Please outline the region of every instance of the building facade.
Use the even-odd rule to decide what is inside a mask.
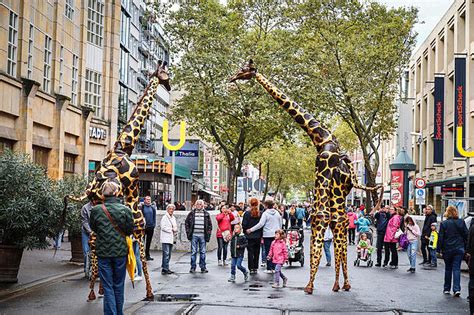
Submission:
[[[414,143],[411,148],[413,160],[417,165],[417,173],[427,180],[427,203],[433,203],[437,209],[441,208],[442,196],[447,192],[455,197],[465,197],[467,166],[466,159],[458,156],[455,151],[455,143],[456,127],[461,123],[465,131],[465,148],[474,148],[474,7],[473,1],[456,0],[417,51],[413,54],[410,64],[410,84],[409,88],[410,98],[415,99],[412,107],[413,121],[412,131],[420,135],[418,144]],[[470,195],[474,195],[473,179],[471,175]],[[470,174],[474,169],[470,167]]]
[[[117,92],[119,69],[120,2],[96,0],[81,1],[75,0],[49,1],[45,0],[1,0],[0,5],[0,95],[0,151],[7,148],[29,154],[35,162],[45,167],[49,176],[53,178],[60,178],[68,174],[85,174],[96,169],[114,140],[117,132],[117,112],[118,96]]]

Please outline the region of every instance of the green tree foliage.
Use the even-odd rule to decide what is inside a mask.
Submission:
[[[170,119],[174,121],[186,120],[189,125],[189,131],[217,144],[222,151],[230,170],[229,193],[228,202],[234,199],[234,183],[246,156],[256,149],[272,141],[276,135],[285,136],[292,125],[287,123],[288,118],[264,90],[253,80],[248,83],[229,84],[227,79],[237,71],[248,56],[253,56],[259,67],[268,76],[283,77],[288,75],[282,64],[292,50],[285,42],[287,19],[285,15],[285,7],[273,1],[228,1],[226,5],[214,0],[182,1],[177,9],[156,6],[164,25],[165,32],[170,38],[171,50],[179,60],[172,66],[173,86],[183,92],[182,96],[174,105]]]
[[[401,73],[407,65],[415,40],[413,26],[416,21],[417,13],[414,8],[388,8],[380,4],[356,0],[329,0],[327,1],[305,1],[293,12],[299,32],[296,36],[300,45],[300,53],[296,57],[295,63],[306,67],[296,66],[292,69],[300,84],[296,85],[305,93],[300,93],[307,101],[309,97],[317,102],[305,102],[316,106],[310,110],[320,110],[337,115],[356,136],[363,153],[367,175],[367,185],[375,186],[376,173],[380,164],[378,150],[381,141],[390,137],[396,128],[394,117],[396,109],[395,98],[398,91],[398,84]]]

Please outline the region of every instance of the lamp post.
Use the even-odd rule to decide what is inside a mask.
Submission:
[[[422,178],[422,144],[423,142],[422,133],[414,132],[409,133],[413,136],[417,136],[418,137],[416,142],[417,142],[419,148],[418,161],[418,167],[419,173],[418,177],[421,178]],[[414,189],[414,193],[413,195],[416,202],[416,193],[415,195],[416,190],[415,185],[413,185]],[[419,205],[419,213],[421,216],[422,212],[422,205]]]

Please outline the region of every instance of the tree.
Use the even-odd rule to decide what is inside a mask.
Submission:
[[[296,35],[302,45],[296,61],[297,65],[303,64],[307,67],[295,66],[293,70],[297,75],[300,89],[305,92],[300,94],[305,98],[317,95],[317,102],[307,104],[318,104],[313,109],[336,114],[356,136],[363,154],[368,186],[375,186],[376,174],[380,163],[378,149],[381,141],[390,137],[396,128],[394,117],[396,110],[395,97],[398,90],[397,84],[402,72],[407,65],[415,40],[413,26],[416,21],[417,13],[414,8],[388,8],[381,4],[354,0],[349,1],[333,0],[324,2],[316,1],[307,1],[300,5],[293,13],[297,19],[300,32]],[[376,193],[371,195],[374,202],[378,198]]]
[[[244,160],[252,151],[272,141],[276,135],[285,136],[292,125],[284,123],[284,114],[262,88],[255,88],[256,82],[252,81],[248,84],[228,84],[227,79],[239,68],[248,56],[254,56],[261,69],[270,75],[284,77],[286,72],[280,61],[288,58],[292,48],[285,44],[284,38],[287,32],[284,28],[287,23],[284,12],[285,7],[274,2],[230,1],[225,5],[213,0],[187,1],[181,2],[178,9],[171,9],[162,5],[157,10],[162,18],[166,34],[170,37],[171,51],[179,57],[179,62],[173,65],[173,85],[182,91],[183,95],[174,105],[170,118],[174,121],[184,120],[188,122],[190,132],[216,144],[222,151],[229,169],[229,189],[228,202],[233,202],[236,178],[239,174]],[[263,53],[268,51],[277,52],[273,54]]]

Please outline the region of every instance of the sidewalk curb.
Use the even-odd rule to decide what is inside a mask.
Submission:
[[[14,289],[8,289],[0,292],[0,302],[3,302],[11,298],[28,293],[28,292],[45,285],[47,285],[57,281],[71,276],[75,276],[83,273],[85,271],[81,270],[72,271],[45,278],[31,282]]]

